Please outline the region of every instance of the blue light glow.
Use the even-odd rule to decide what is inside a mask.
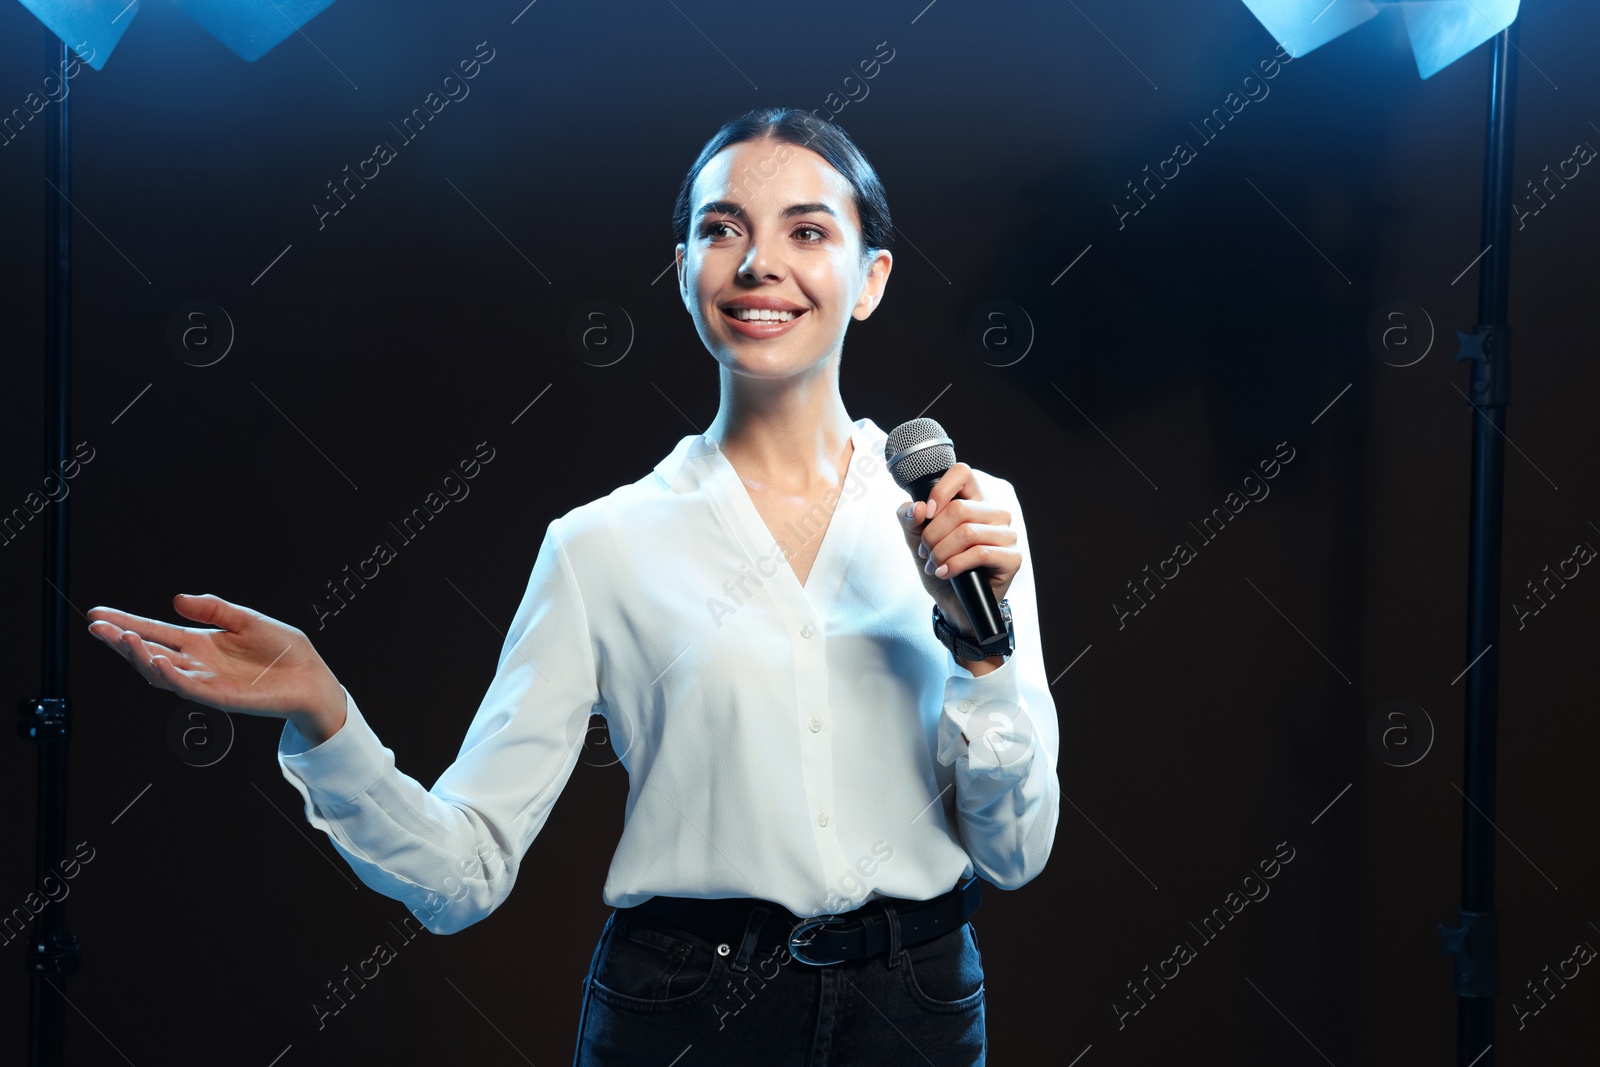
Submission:
[[[100,70],[138,12],[138,2],[130,4],[125,0],[21,0],[24,6],[38,18],[53,34],[76,52],[92,69]]]
[[[250,61],[258,59],[311,20],[331,4],[332,0],[203,0],[173,0],[176,7],[243,59]]]
[[[1379,9],[1366,0],[1249,0],[1243,2],[1268,31],[1296,59],[1374,17]]]
[[[1245,5],[1290,54],[1297,58],[1374,17],[1382,7],[1400,7],[1421,78],[1426,79],[1507,28],[1517,17],[1520,0],[1379,0],[1376,4],[1368,0],[1244,0]]]
[[[176,7],[245,61],[257,60],[332,4],[333,0],[172,0]],[[100,71],[139,11],[137,0],[20,0],[58,38],[74,50],[92,68]]]
[[[1509,26],[1517,16],[1520,0],[1434,0],[1421,3],[1410,2],[1401,4],[1420,76],[1425,79],[1471,51]]]

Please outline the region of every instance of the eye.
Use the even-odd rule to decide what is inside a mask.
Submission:
[[[723,221],[713,220],[703,225],[700,232],[702,237],[714,239],[727,235],[718,231],[727,231],[732,234],[732,227]],[[819,243],[827,239],[826,232],[815,226],[805,225],[793,231],[795,236],[807,233],[816,234],[814,238],[801,238],[801,243]]]

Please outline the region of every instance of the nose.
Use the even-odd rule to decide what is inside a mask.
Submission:
[[[766,277],[777,277],[777,264],[771,255],[766,254],[767,242],[758,240],[752,242],[739,268],[740,278],[754,280]]]

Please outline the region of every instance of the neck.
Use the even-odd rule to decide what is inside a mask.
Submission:
[[[721,450],[747,482],[760,488],[804,494],[819,485],[830,486],[837,482],[846,450],[855,429],[837,390],[836,361],[829,360],[810,376],[763,380],[721,368],[721,403],[716,417],[703,435],[708,442]]]

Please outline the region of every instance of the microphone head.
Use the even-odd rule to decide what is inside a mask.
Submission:
[[[941,474],[955,464],[956,458],[951,441],[937,421],[930,418],[919,418],[902,423],[889,434],[885,446],[889,470],[897,485],[904,490],[918,480],[931,474]]]

